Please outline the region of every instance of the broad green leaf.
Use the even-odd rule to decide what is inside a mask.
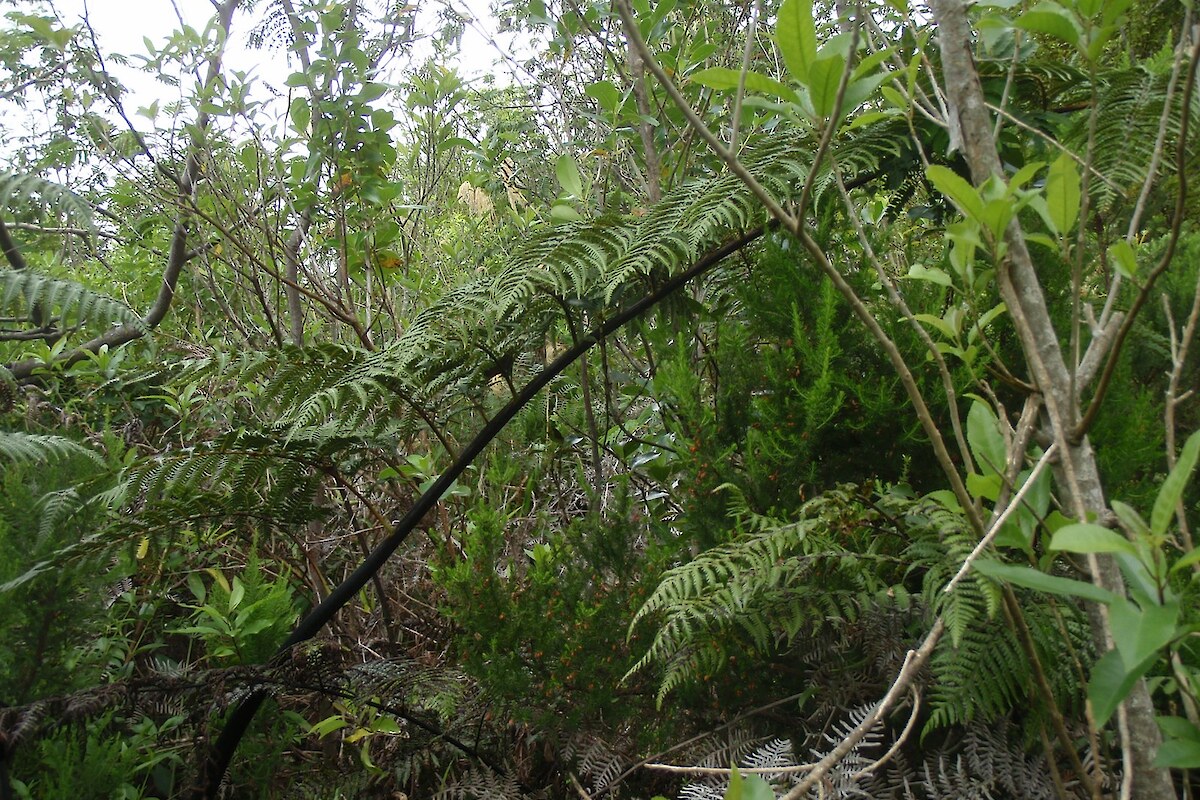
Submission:
[[[357,99],[365,103],[370,102],[379,98],[386,94],[388,87],[382,83],[374,82],[368,82],[363,85],[358,94]]]
[[[952,287],[952,280],[949,275],[942,270],[935,267],[931,268],[918,263],[913,263],[905,278],[915,280],[921,280],[930,282],[947,287]]]
[[[983,332],[998,317],[1006,312],[1007,308],[1006,304],[1002,302],[982,314],[976,322],[971,327],[968,333],[968,341],[974,341],[982,330]]]
[[[311,116],[311,110],[307,98],[303,97],[297,97],[292,100],[290,111],[290,116],[293,124],[297,131],[302,134],[307,134]]]
[[[1131,602],[1122,598],[1109,604],[1109,616],[1114,642],[1127,670],[1132,670],[1146,660],[1153,657],[1179,634],[1177,627],[1179,612],[1178,602],[1140,608]]]
[[[1190,436],[1184,446],[1174,467],[1164,482],[1156,498],[1151,515],[1150,526],[1152,532],[1157,536],[1164,536],[1174,516],[1176,508],[1197,464],[1197,459],[1200,454],[1200,430]]]
[[[1200,729],[1195,725],[1185,718],[1176,716],[1161,716],[1156,718],[1156,722],[1166,737],[1191,741],[1200,743]]]
[[[612,82],[603,80],[585,86],[585,94],[597,100],[601,108],[611,113],[615,113],[620,105],[621,95]]]
[[[583,197],[582,181],[578,167],[574,159],[569,154],[563,154],[557,160],[555,169],[557,178],[561,187],[566,194],[579,198]]]
[[[976,400],[968,412],[967,427],[967,438],[974,457],[981,471],[985,474],[1003,472],[1007,463],[1006,448],[997,417],[986,403]]]
[[[1107,528],[1091,523],[1074,523],[1058,530],[1053,536],[1050,546],[1053,550],[1078,553],[1113,553],[1122,552],[1136,555],[1137,551],[1133,544],[1120,534]]]
[[[857,64],[851,76],[855,79],[863,78],[873,74],[878,67],[887,63],[889,59],[893,57],[895,53],[895,48],[891,47],[885,47],[863,57]],[[885,73],[884,77],[892,77]]]
[[[1200,742],[1182,739],[1168,739],[1161,744],[1154,761],[1154,766],[1163,768],[1194,769],[1200,768]]]
[[[890,76],[885,72],[881,72],[850,81],[846,88],[840,113],[840,117],[844,118],[856,110],[873,95],[883,81]]]
[[[981,219],[983,214],[983,203],[978,192],[971,184],[949,168],[938,165],[931,165],[927,170],[927,177],[937,190],[950,199],[969,217],[976,220]]]
[[[332,732],[348,726],[350,724],[340,715],[335,715],[326,718],[312,725],[309,732],[322,738]]]
[[[1097,726],[1102,727],[1106,724],[1137,681],[1153,663],[1153,659],[1148,659],[1136,669],[1131,671],[1127,670],[1119,653],[1114,650],[1105,654],[1093,667],[1088,683],[1088,695]]]
[[[1170,570],[1173,572],[1187,568],[1200,561],[1200,547],[1196,547],[1176,561]]]
[[[901,93],[891,86],[882,86],[881,93],[884,99],[893,106],[901,110],[906,110],[910,107],[911,103],[908,97]]]
[[[559,222],[567,222],[580,221],[582,217],[577,210],[568,203],[562,202],[558,202],[552,205],[550,211],[552,219]],[[437,479],[432,478],[426,483],[430,485]]]
[[[724,796],[724,800],[775,800],[775,794],[769,783],[757,775],[749,775],[743,778],[735,766],[731,773],[729,786]]]
[[[1007,564],[990,560],[978,560],[974,566],[976,571],[993,579],[1006,581],[1015,585],[1059,596],[1077,597],[1102,603],[1109,603],[1117,599],[1116,595],[1092,584],[1072,579],[1054,576],[1026,566]]]
[[[232,582],[229,598],[228,608],[231,612],[236,609],[241,602],[245,595],[245,587],[242,583],[239,578],[235,577]]]
[[[736,90],[742,75],[741,71],[725,68],[716,67],[694,72],[689,79],[704,86],[724,91]],[[750,91],[767,94],[794,102],[799,101],[796,92],[773,78],[754,72],[747,72],[745,76],[745,88]]]
[[[201,604],[205,603],[207,595],[207,591],[202,580],[196,572],[189,572],[186,581],[196,601]]]
[[[1117,32],[1119,27],[1112,25],[1106,25],[1100,27],[1091,29],[1087,38],[1087,45],[1086,52],[1087,58],[1091,61],[1095,61],[1099,59],[1108,43]]]
[[[1015,204],[1012,199],[1005,197],[987,201],[983,207],[980,220],[988,229],[996,241],[1002,239],[1005,231],[1015,212]]]
[[[776,32],[776,40],[781,54],[791,76],[800,83],[808,83],[809,66],[817,59],[817,47],[812,0],[784,0],[779,11]]]
[[[994,547],[1006,547],[1020,550],[1028,554],[1032,554],[1032,525],[1027,530],[1025,525],[1016,523],[1010,520],[1005,523],[998,532],[993,540]],[[1022,513],[1018,510],[1017,514]]]
[[[1002,485],[1002,477],[995,472],[985,475],[972,472],[967,474],[966,487],[973,497],[984,499],[994,502],[998,499]]]
[[[1124,503],[1114,500],[1111,504],[1113,510],[1128,534],[1136,539],[1145,537],[1149,535],[1149,527],[1136,510]]]
[[[1030,180],[1046,165],[1041,161],[1033,161],[1028,163],[1016,172],[1008,182],[1010,192],[1021,189]]]
[[[1103,24],[1108,25],[1116,23],[1121,16],[1125,13],[1132,4],[1132,0],[1105,0],[1101,20]]]
[[[1079,213],[1081,200],[1081,187],[1079,173],[1073,160],[1065,152],[1050,165],[1046,181],[1045,191],[1048,219],[1055,233],[1066,236],[1074,225]]]
[[[1118,552],[1113,554],[1125,579],[1128,595],[1144,608],[1160,604],[1159,592],[1166,570],[1165,560],[1153,558],[1153,553],[1148,552],[1135,555],[1125,552]]]
[[[1109,261],[1120,274],[1127,278],[1131,278],[1137,274],[1137,262],[1135,250],[1126,239],[1120,239],[1108,248]]]
[[[1082,36],[1079,27],[1070,12],[1056,2],[1042,2],[1016,19],[1016,25],[1022,29],[1045,34],[1077,47]]]
[[[816,114],[820,119],[833,115],[838,90],[846,64],[844,57],[838,53],[833,55],[819,58],[810,64],[808,81],[810,96]]]
[[[918,314],[913,317],[919,321],[925,323],[934,327],[948,339],[953,340],[957,338],[957,331],[941,318],[930,314]]]
[[[1104,0],[1077,0],[1076,4],[1076,8],[1081,16],[1088,18],[1094,17],[1100,11],[1104,4]]]

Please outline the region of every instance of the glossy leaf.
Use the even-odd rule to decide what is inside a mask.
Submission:
[[[1190,436],[1180,453],[1176,464],[1164,482],[1156,498],[1151,516],[1150,527],[1153,534],[1163,537],[1174,516],[1176,508],[1195,469],[1200,451],[1200,430]]]
[[[1091,523],[1074,523],[1058,530],[1053,536],[1050,546],[1053,550],[1078,553],[1115,553],[1122,552],[1136,555],[1137,551],[1133,544],[1121,534],[1107,528]]]
[[[1030,567],[1008,564],[984,559],[976,562],[974,568],[981,574],[1016,585],[1059,596],[1076,597],[1103,603],[1109,603],[1117,599],[1116,595],[1104,589],[1082,581],[1050,575]]]
[[[784,0],[779,11],[776,33],[776,40],[781,54],[789,72],[795,80],[807,84],[809,76],[809,66],[816,60],[817,54],[816,36],[812,0]]]

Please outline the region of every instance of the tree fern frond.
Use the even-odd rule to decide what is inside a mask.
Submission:
[[[23,462],[44,463],[57,460],[84,459],[99,465],[104,465],[104,458],[92,449],[64,437],[49,435],[4,431],[0,431],[0,458],[13,462]]]
[[[92,227],[93,213],[91,204],[84,198],[65,186],[32,173],[20,173],[13,171],[0,172],[0,208],[10,209],[30,206],[39,203],[64,214],[81,227],[88,228]]]
[[[1097,106],[1093,114],[1095,127],[1093,166],[1109,180],[1094,182],[1093,186],[1102,202],[1112,202],[1120,191],[1128,198],[1137,193],[1146,179],[1167,95],[1168,76],[1140,68],[1106,74],[1101,85]],[[1183,92],[1177,91],[1167,118],[1166,152],[1171,152],[1179,135],[1185,111],[1182,107]],[[1065,137],[1069,144],[1082,153],[1087,141],[1088,125],[1087,119],[1081,119]],[[1192,107],[1186,113],[1190,114],[1194,126],[1200,119],[1200,98],[1193,96]],[[1159,163],[1159,174],[1166,174],[1174,170],[1174,158],[1162,158]]]
[[[140,330],[145,330],[141,317],[123,303],[92,290],[77,282],[47,277],[31,270],[0,270],[0,310],[16,316],[29,316],[35,307],[40,309],[48,324],[50,317],[57,317],[56,327],[63,329],[76,325],[91,324],[101,331],[120,323],[130,325]]]

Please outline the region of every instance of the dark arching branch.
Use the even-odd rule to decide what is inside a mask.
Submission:
[[[368,583],[462,474],[518,413],[536,397],[542,389],[597,344],[733,254],[760,238],[770,226],[760,226],[733,238],[699,258],[691,267],[668,280],[655,290],[596,326],[550,363],[495,415],[459,454],[456,460],[421,496],[382,542],[370,553],[356,569],[301,621],[279,649],[281,653],[314,636]],[[192,797],[198,800],[214,800],[237,747],[266,696],[266,692],[256,692],[243,700],[233,712],[201,768],[198,782]]]

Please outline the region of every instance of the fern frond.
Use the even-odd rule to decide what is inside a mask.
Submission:
[[[55,318],[59,329],[88,324],[104,330],[116,324],[130,325],[145,331],[141,317],[120,301],[94,291],[77,282],[47,277],[31,270],[0,270],[0,310],[15,316],[28,316],[36,306],[46,318]]]
[[[65,215],[80,227],[91,228],[93,217],[92,206],[87,200],[67,187],[32,173],[20,173],[13,171],[0,172],[0,208],[11,208],[29,207],[35,204],[41,204]]]
[[[104,465],[104,459],[99,453],[74,441],[60,436],[4,431],[0,431],[0,458],[13,462],[45,463],[57,460],[82,459],[90,461],[98,465]]]

